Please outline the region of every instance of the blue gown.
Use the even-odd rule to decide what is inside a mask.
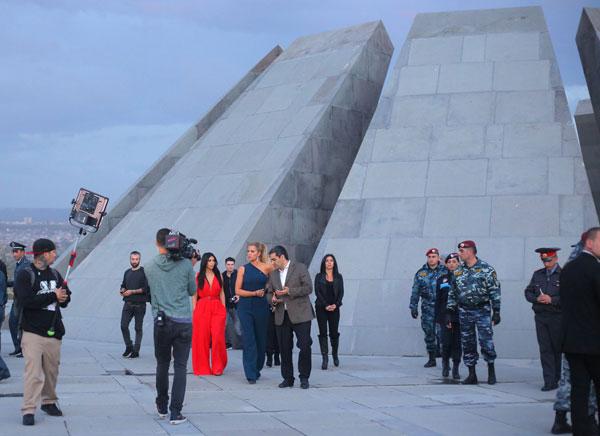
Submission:
[[[243,365],[246,378],[250,381],[256,381],[260,376],[260,372],[264,365],[265,359],[266,341],[269,313],[269,305],[265,296],[261,297],[240,297],[237,307],[237,313],[241,325],[243,340]],[[259,290],[265,288],[268,278],[262,271],[250,263],[246,264],[241,289],[249,291]]]

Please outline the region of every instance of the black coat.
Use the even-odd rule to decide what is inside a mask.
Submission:
[[[562,321],[563,335],[562,351],[566,353],[600,355],[600,264],[596,258],[590,254],[584,252],[575,259],[565,265],[560,276],[560,294],[562,313]]]
[[[316,296],[315,307],[326,307],[328,304],[326,298],[326,274],[318,273],[315,277],[314,283],[314,287]],[[333,289],[336,302],[335,303],[337,308],[341,307],[344,291],[343,278],[341,274],[336,274],[338,275],[334,275],[333,284]]]
[[[534,272],[530,282],[524,292],[525,294],[525,298],[532,304],[532,308],[535,313],[561,313],[560,298],[560,285],[559,285],[561,270],[560,266],[557,265],[556,270],[549,276],[547,275],[545,267]],[[541,292],[551,297],[551,304],[546,304],[538,303],[537,299],[541,294]]]
[[[445,318],[447,311],[446,309],[447,305],[448,293],[454,282],[454,273],[448,271],[437,279],[436,286],[435,316],[435,322],[444,325],[447,323]],[[452,322],[459,323],[459,318],[458,311],[452,311]]]

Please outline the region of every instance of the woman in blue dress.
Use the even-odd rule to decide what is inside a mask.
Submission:
[[[243,365],[246,378],[250,384],[255,384],[264,365],[265,360],[266,340],[269,315],[269,305],[265,296],[265,286],[273,267],[268,263],[266,246],[259,242],[252,242],[247,245],[247,257],[248,263],[238,269],[235,290],[239,300],[237,304],[237,313],[241,324],[243,341]]]

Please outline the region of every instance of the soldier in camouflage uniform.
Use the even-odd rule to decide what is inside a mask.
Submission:
[[[435,308],[437,279],[448,272],[445,266],[440,262],[439,251],[435,248],[431,248],[426,253],[427,259],[427,263],[420,268],[415,275],[410,301],[410,309],[412,318],[417,320],[418,314],[418,308],[419,298],[421,301],[421,326],[425,335],[425,341],[429,359],[423,366],[427,368],[436,366],[436,357],[439,353],[439,345],[440,341],[437,332],[435,320]]]
[[[493,267],[476,257],[477,250],[474,241],[467,240],[462,242],[458,245],[460,258],[464,263],[454,273],[455,279],[448,296],[447,315],[449,322],[454,314],[458,310],[461,329],[461,339],[463,351],[463,360],[469,371],[469,376],[461,383],[466,384],[478,384],[475,367],[478,360],[476,330],[482,354],[488,365],[488,384],[496,384],[494,361],[496,357],[493,341],[493,333],[492,326],[500,323],[500,285]]]

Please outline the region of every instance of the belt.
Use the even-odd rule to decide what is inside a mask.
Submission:
[[[220,300],[220,297],[216,296],[218,297],[212,296],[207,296],[203,297],[199,297],[200,300]]]

